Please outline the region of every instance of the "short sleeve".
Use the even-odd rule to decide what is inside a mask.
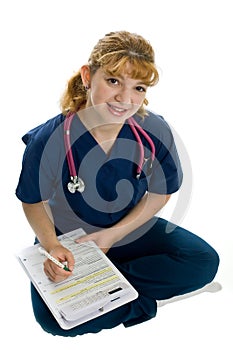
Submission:
[[[50,122],[34,129],[25,135],[22,139],[26,144],[26,148],[23,156],[21,173],[20,174],[19,181],[16,190],[16,196],[23,202],[32,204],[50,199],[53,193],[57,178],[57,170],[59,167],[60,152],[59,152],[61,141],[62,140],[59,134],[59,126],[57,129],[55,124]]]
[[[182,169],[174,138],[171,129],[166,121],[160,116],[155,115],[151,114],[145,124],[144,129],[146,128],[146,131],[150,136],[154,143],[155,147],[155,160],[153,164],[151,177],[150,177],[148,185],[148,191],[151,192],[161,194],[171,194],[177,191],[180,187],[182,183],[183,176]]]

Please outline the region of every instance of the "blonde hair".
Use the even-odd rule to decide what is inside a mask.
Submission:
[[[154,52],[152,47],[149,42],[139,35],[125,31],[121,31],[117,32],[111,32],[98,41],[91,54],[88,62],[92,76],[100,67],[106,71],[109,75],[117,76],[123,73],[129,74],[132,79],[141,80],[146,86],[153,86],[159,81],[159,75],[154,62]],[[68,110],[76,112],[87,103],[87,92],[82,82],[80,71],[79,71],[72,76],[68,82],[67,87],[61,99],[61,107],[63,114],[66,114]],[[142,116],[146,115],[145,105],[149,102],[145,99],[143,105],[138,109],[138,114]],[[126,72],[126,63],[130,63],[130,71]]]

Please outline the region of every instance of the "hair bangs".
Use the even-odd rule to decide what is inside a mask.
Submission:
[[[153,62],[146,61],[140,57],[136,56],[126,56],[125,54],[117,53],[117,55],[115,51],[114,55],[112,52],[110,55],[105,55],[105,57],[102,57],[101,64],[102,68],[109,74],[115,76],[119,76],[122,74],[126,74],[133,79],[139,80],[148,86],[153,86],[158,82],[159,78],[157,70]]]

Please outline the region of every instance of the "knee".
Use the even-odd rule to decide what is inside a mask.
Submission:
[[[203,286],[211,282],[214,278],[218,270],[220,259],[218,254],[212,247],[208,246],[207,245],[207,249],[200,253],[197,260],[198,267],[197,272],[198,270],[198,278]]]
[[[208,254],[209,268],[209,277],[210,281],[208,282],[211,282],[214,278],[218,270],[219,265],[220,261],[220,259],[218,254],[212,247],[211,250]]]
[[[51,334],[55,336],[56,335],[64,336],[65,335],[65,331],[61,328],[59,326],[52,314],[42,300],[40,296],[33,285],[31,285],[31,294],[32,304],[34,315],[36,320],[44,331]]]

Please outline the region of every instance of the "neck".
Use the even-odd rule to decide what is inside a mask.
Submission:
[[[96,118],[91,117],[82,111],[81,110],[81,114],[79,111],[78,116],[87,129],[106,153],[109,153],[120,131],[124,124],[125,123],[111,123],[107,124],[102,121],[102,122]]]
[[[94,113],[90,113],[90,109],[83,109],[78,112],[78,116],[87,129],[87,130],[93,134],[97,133],[100,134],[104,134],[108,135],[113,136],[118,133],[124,124],[124,121],[106,123],[106,121],[102,120],[100,116],[98,114]]]

